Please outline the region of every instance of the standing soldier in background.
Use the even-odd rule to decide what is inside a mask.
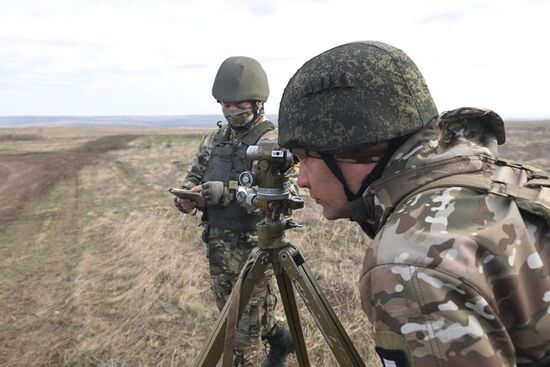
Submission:
[[[292,150],[300,161],[298,185],[309,189],[311,197],[323,206],[323,214],[327,219],[348,218],[358,222],[373,242],[366,253],[360,280],[362,307],[374,326],[376,350],[385,366],[423,366],[541,367],[550,365],[550,181],[543,171],[498,159],[497,145],[505,142],[503,120],[493,111],[475,108],[461,108],[439,115],[423,77],[413,61],[399,49],[380,42],[356,42],[336,47],[315,57],[303,65],[290,80],[283,94],[279,114],[279,144]]]
[[[251,161],[246,158],[247,147],[265,139],[276,141],[277,137],[274,125],[265,118],[264,104],[269,94],[268,80],[265,72],[257,60],[247,57],[230,57],[221,64],[214,81],[212,95],[221,105],[227,124],[218,123],[219,128],[203,138],[194,161],[183,183],[182,188],[202,193],[206,203],[202,216],[203,226],[202,243],[209,261],[212,287],[219,310],[224,307],[241,270],[251,251],[257,245],[256,224],[260,219],[258,215],[250,213],[231,199],[232,190],[236,188],[239,173],[251,169]],[[264,277],[256,286],[238,324],[237,337],[234,355],[234,366],[257,366],[259,336],[270,344],[269,354],[261,366],[283,366],[285,359],[292,349],[292,342],[289,331],[274,316],[275,297],[272,291],[273,270],[269,267]],[[184,213],[194,214],[197,209],[195,203],[189,200],[175,199],[176,207]]]

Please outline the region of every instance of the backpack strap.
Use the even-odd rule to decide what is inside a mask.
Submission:
[[[470,174],[466,173],[449,176],[432,182],[422,186],[405,197],[395,207],[421,192],[437,188],[454,187],[463,187],[496,195],[515,199],[519,207],[531,212],[542,215],[550,222],[550,179],[547,177],[537,177],[529,180],[522,186],[512,183],[499,180],[495,180],[489,177],[474,173]]]
[[[494,180],[488,177],[478,174],[460,174],[450,176],[434,181],[419,188],[408,195],[403,201],[421,192],[436,188],[453,187],[464,187],[493,194],[498,196],[518,198],[526,200],[536,200],[539,190],[532,188],[511,184],[504,181]]]
[[[547,178],[536,178],[529,180],[526,184],[526,186],[531,187],[549,187],[550,189],[550,179],[546,177]]]

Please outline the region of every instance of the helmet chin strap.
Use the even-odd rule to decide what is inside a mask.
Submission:
[[[256,101],[252,101],[253,119],[252,121],[255,121],[257,119],[259,111],[258,104],[258,102]]]
[[[319,154],[329,169],[342,185],[348,201],[352,201],[358,198],[358,195],[353,193],[349,187],[345,178],[333,155],[322,153]]]
[[[333,155],[322,153],[319,154],[329,169],[342,185],[348,201],[351,202],[362,197],[362,195],[372,183],[380,178],[385,168],[391,157],[396,150],[406,138],[406,137],[390,140],[388,148],[384,155],[369,174],[362,180],[362,184],[357,193],[352,192],[344,176]]]

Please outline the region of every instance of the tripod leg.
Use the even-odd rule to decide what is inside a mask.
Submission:
[[[314,320],[319,328],[332,351],[340,366],[364,367],[365,365],[346,332],[321,290],[315,279],[311,273],[301,254],[296,248],[288,246],[280,251],[279,258],[283,268],[288,274],[309,310]]]
[[[292,284],[286,272],[279,266],[275,272],[280,293],[290,331],[292,336],[294,349],[297,360],[300,367],[309,367],[310,365],[301,325],[297,306]]]
[[[200,354],[193,366],[198,367],[209,367],[216,366],[221,356],[223,351],[227,320],[231,303],[231,295],[219,315],[214,328],[209,336],[205,347]],[[243,268],[239,276],[243,278],[242,283],[238,315],[239,318],[248,302],[256,285],[262,278],[268,264],[267,259],[267,254],[256,247],[252,252],[247,262]]]

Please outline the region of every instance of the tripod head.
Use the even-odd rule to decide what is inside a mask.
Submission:
[[[283,240],[285,229],[299,226],[289,218],[293,210],[303,208],[304,202],[302,198],[292,194],[289,188],[289,179],[294,166],[293,155],[289,150],[279,148],[275,141],[266,141],[258,144],[249,146],[246,153],[247,158],[254,161],[251,171],[242,172],[239,177],[240,186],[236,194],[237,201],[250,208],[259,209],[262,215],[262,220],[257,224],[258,236],[258,247],[262,249],[279,248],[287,245]]]

